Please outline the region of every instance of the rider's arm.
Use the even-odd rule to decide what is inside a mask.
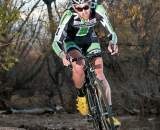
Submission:
[[[60,21],[59,25],[55,34],[54,41],[53,39],[52,47],[55,52],[60,58],[64,58],[65,55],[63,47],[63,42],[65,39],[67,35],[67,31],[69,20],[70,20],[72,16],[72,12],[70,10],[66,10],[63,15]]]
[[[113,44],[117,44],[117,36],[113,29],[108,17],[107,13],[104,7],[102,6],[104,5],[97,5],[96,8],[96,14],[98,14],[98,16],[100,19],[100,21],[105,28],[108,29],[108,30],[111,35],[111,41]]]

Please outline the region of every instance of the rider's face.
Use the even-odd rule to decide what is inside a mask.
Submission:
[[[73,7],[76,13],[78,13],[80,17],[86,20],[89,19],[91,10],[90,11],[90,7],[88,3],[83,3],[85,4],[74,4]]]

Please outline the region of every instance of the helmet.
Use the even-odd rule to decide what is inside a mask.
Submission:
[[[71,5],[67,7],[71,7],[72,4],[82,4],[88,2],[90,2],[91,6],[91,8],[95,8],[95,7],[97,4],[97,0],[69,0],[68,6],[69,5]]]
[[[87,2],[91,2],[93,0],[71,0],[71,3],[74,4],[82,4]]]

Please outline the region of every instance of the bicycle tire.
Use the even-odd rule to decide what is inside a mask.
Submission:
[[[101,81],[97,78],[95,78],[94,85],[94,86],[98,91],[97,95],[98,94],[97,98],[98,96],[99,100],[98,98],[99,102],[98,100],[99,104],[98,102],[99,105],[99,109],[101,114],[106,113],[107,113],[107,109],[108,106],[106,97],[103,84],[102,81]],[[109,116],[108,115],[108,114],[104,115],[101,117],[101,119],[102,123],[105,130],[117,130],[116,126],[115,128],[114,126],[113,119]],[[108,117],[109,121],[107,119]]]
[[[91,116],[94,129],[97,130],[103,130],[102,126],[102,122],[100,120],[100,115],[99,117],[100,113],[100,112],[97,107],[98,107],[97,102],[96,104],[96,100],[94,96],[94,92],[92,91],[94,91],[91,87],[91,86],[86,90],[87,92],[87,97],[89,109],[89,112]]]

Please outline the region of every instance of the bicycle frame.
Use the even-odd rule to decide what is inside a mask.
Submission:
[[[94,54],[89,56],[85,58],[85,77],[86,75],[85,80],[86,78],[85,85],[86,89],[88,89],[87,94],[89,94],[89,90],[91,92],[91,96],[95,96],[94,97],[96,104],[93,105],[93,109],[91,106],[91,111],[95,111],[93,115],[90,116],[95,116],[92,118],[97,118],[92,120],[97,120],[98,122],[98,128],[95,129],[98,130],[103,130],[104,127],[105,129],[106,130],[115,130],[117,129],[113,127],[113,121],[110,120],[111,124],[107,121],[106,120],[106,116],[107,118],[109,114],[108,113],[106,108],[107,108],[106,102],[106,98],[103,88],[104,90],[103,85],[103,83],[99,80],[96,78],[96,75],[95,70],[91,62],[94,57],[101,56],[101,54],[97,53],[99,54]],[[100,86],[95,87],[95,81],[97,80],[101,82],[102,83],[98,83]],[[88,96],[88,102],[92,102],[94,101],[89,101],[90,100]],[[94,115],[97,113],[99,115]],[[94,98],[90,99],[92,100]],[[91,105],[90,103],[89,105]]]
[[[95,70],[93,65],[92,64],[92,59],[95,57],[101,56],[101,53],[96,53],[98,54],[91,54],[85,57],[81,57],[72,59],[72,62],[84,59],[85,61],[84,72],[85,70],[85,83],[84,88],[86,89],[89,108],[91,113],[90,114],[91,117],[94,123],[95,127],[96,130],[103,130],[103,127],[106,130],[117,130],[111,126],[113,122],[111,122],[111,125],[107,120],[106,122],[106,118],[108,118],[108,113],[106,108],[107,108],[106,102],[105,97],[106,99],[105,93],[104,95],[103,85],[100,80],[97,79],[96,76]],[[98,81],[98,85],[96,88],[95,81]]]

